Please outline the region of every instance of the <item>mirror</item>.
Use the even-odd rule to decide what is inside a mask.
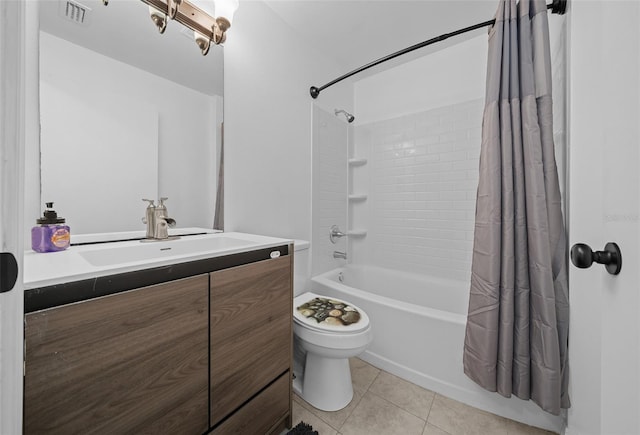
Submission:
[[[38,3],[40,24],[40,62],[41,190],[40,207],[51,200],[59,215],[66,218],[73,234],[142,231],[146,228],[142,221],[146,205],[141,198],[169,197],[166,203],[170,217],[175,219],[178,227],[213,227],[223,114],[223,51],[221,46],[212,46],[207,56],[202,55],[193,38],[193,32],[174,21],[169,21],[165,33],[160,35],[150,18],[147,5],[138,0],[113,0],[105,7],[100,0],[42,0]]]

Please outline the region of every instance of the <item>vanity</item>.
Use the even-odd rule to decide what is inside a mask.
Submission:
[[[24,433],[87,433],[255,434],[278,433],[291,426],[292,334],[292,275],[293,247],[290,240],[236,233],[219,233],[183,237],[178,240],[144,243],[133,241],[77,246],[61,252],[25,255],[25,336]]]

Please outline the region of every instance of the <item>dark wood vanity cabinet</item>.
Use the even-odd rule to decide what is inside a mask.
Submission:
[[[278,433],[291,425],[292,312],[292,265],[291,246],[274,249],[285,252],[280,258],[268,259],[274,250],[253,251],[231,259],[226,258],[149,271],[141,274],[106,277],[102,282],[112,286],[131,282],[136,288],[79,301],[59,303],[46,308],[38,305],[46,289],[39,289],[26,296],[25,333],[24,434],[195,434],[255,434]],[[160,273],[182,274],[159,284],[142,286],[144,276],[157,280]],[[89,295],[101,290],[101,282],[91,287],[74,285],[73,292],[79,290]],[[61,295],[59,288],[52,288],[51,295]]]
[[[161,433],[202,434],[208,430],[208,275],[197,276],[32,313],[25,315],[25,383],[24,430],[26,434]]]
[[[292,291],[291,256],[285,256],[219,271],[212,273],[210,281],[211,295],[211,343],[211,426],[216,428],[213,434],[264,434],[291,426],[290,416],[291,398],[290,394],[292,346]]]

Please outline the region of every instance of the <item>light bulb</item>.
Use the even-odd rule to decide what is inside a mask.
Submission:
[[[215,0],[215,17],[217,18],[222,17],[226,19],[231,23],[232,23],[234,13],[238,8],[239,4],[239,0]]]

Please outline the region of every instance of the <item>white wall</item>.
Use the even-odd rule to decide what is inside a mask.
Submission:
[[[358,125],[395,118],[405,115],[482,98],[485,94],[487,43],[487,34],[483,30],[479,36],[472,38],[383,72],[355,82],[355,124]]]
[[[344,73],[339,66],[316,51],[304,41],[263,2],[242,2],[237,12],[225,46],[225,229],[309,240],[311,236],[311,181],[312,101],[308,90],[311,85],[319,86]],[[352,93],[348,82],[323,91],[316,102],[327,110],[332,111],[334,107],[352,110]]]
[[[143,197],[166,196],[169,213],[181,227],[212,227],[216,181],[216,130],[220,120],[216,108],[218,97],[211,97],[45,33],[41,32],[42,154],[45,166],[53,154],[62,158],[53,162],[60,174],[66,174],[72,180],[54,183],[43,176],[42,201],[57,201],[56,210],[67,219],[73,233],[144,230],[140,219],[144,214]],[[110,162],[101,173],[90,177],[87,173],[87,160],[103,165]],[[25,216],[29,228],[34,225],[36,216]],[[39,161],[29,160],[27,167],[38,167]],[[75,138],[76,149],[64,147]],[[28,198],[29,203],[41,202],[40,198]],[[84,115],[95,113],[93,123]],[[100,145],[102,151],[93,148]]]

